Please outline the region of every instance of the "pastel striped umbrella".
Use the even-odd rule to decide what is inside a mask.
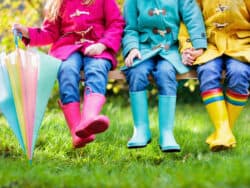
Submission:
[[[56,78],[58,69],[61,61],[37,50],[23,50],[18,47],[17,38],[15,38],[16,45],[17,47],[15,51],[2,58],[3,62],[1,68],[0,77],[6,84],[0,88],[4,93],[0,97],[2,104],[0,102],[0,108],[12,128],[28,158],[31,163],[35,146],[35,142],[37,138],[39,129],[44,115],[51,91],[54,85]],[[7,104],[9,109],[12,113],[7,113],[5,107]],[[11,98],[11,104],[6,102],[6,97],[3,96],[8,96],[9,102]]]
[[[5,59],[5,62],[8,73],[14,101],[16,112],[20,130],[21,130],[21,133],[26,152],[27,152],[27,147],[26,130],[26,121],[25,117],[26,117],[24,106],[24,101],[23,97],[24,89],[22,85],[23,85],[23,81],[24,81],[21,74],[22,74],[22,64],[20,56],[19,49],[16,50],[16,51],[12,53],[7,55]]]
[[[25,152],[25,148],[18,120],[13,96],[9,78],[7,70],[5,63],[6,54],[2,53],[0,56],[0,107],[1,111],[7,120],[10,126],[18,140],[24,152]]]

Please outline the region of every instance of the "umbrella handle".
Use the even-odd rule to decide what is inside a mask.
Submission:
[[[14,36],[14,40],[16,48],[18,48],[18,39],[22,39],[22,33],[17,31],[15,28],[13,31]]]

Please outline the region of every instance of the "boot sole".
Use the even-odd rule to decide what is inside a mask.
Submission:
[[[214,152],[225,150],[231,149],[235,147],[236,146],[236,142],[224,142],[226,143],[222,142],[220,143],[218,143],[211,146],[210,144],[210,150]]]
[[[160,148],[162,152],[166,153],[170,153],[181,152],[181,150],[179,149],[168,149],[164,150]]]
[[[223,145],[217,145],[219,146],[215,146],[212,148],[211,149],[212,152],[219,152],[220,151],[232,149],[234,146],[235,145],[230,146],[230,147]]]
[[[108,129],[109,125],[109,122],[108,121],[98,120],[94,120],[93,122],[89,124],[89,126],[84,129],[80,130],[79,129],[76,133],[77,136],[82,137],[87,137],[93,134],[97,134],[103,132]]]
[[[159,146],[161,151],[165,153],[169,153],[180,152],[181,150],[182,149],[176,148],[163,149],[161,146]]]
[[[81,148],[86,146],[86,144],[85,143],[74,145],[73,143],[73,148],[76,149]]]
[[[181,150],[175,149],[171,149],[167,150],[160,150],[165,153],[170,153],[181,152]]]
[[[147,147],[146,146],[151,143],[151,138],[145,145],[137,146],[127,146],[128,149],[132,149],[141,148]]]
[[[73,148],[75,148],[75,149],[84,147],[88,144],[94,141],[95,140],[95,136],[93,134],[93,137],[88,139],[83,139],[82,141],[75,144],[73,142]]]

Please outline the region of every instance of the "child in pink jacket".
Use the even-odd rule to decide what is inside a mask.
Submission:
[[[46,8],[47,13],[45,19],[41,28],[29,27],[27,28],[19,24],[14,24],[13,28],[22,33],[23,41],[31,46],[39,46],[53,44],[49,52],[51,55],[62,60],[58,74],[58,78],[60,91],[60,105],[62,109],[73,139],[73,146],[76,148],[82,147],[95,139],[95,134],[105,131],[109,125],[109,121],[108,117],[99,114],[106,100],[105,96],[108,77],[108,72],[116,67],[117,63],[115,56],[119,49],[124,25],[124,21],[115,0],[48,0]],[[80,71],[83,70],[85,78],[84,103],[80,113],[80,96],[79,91]]]

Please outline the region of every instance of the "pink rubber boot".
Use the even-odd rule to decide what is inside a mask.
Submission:
[[[82,112],[82,117],[81,121],[79,125],[76,129],[76,135],[80,137],[87,137],[90,135],[100,133],[105,131],[109,126],[109,118],[103,115],[99,115],[104,104],[106,100],[105,96],[101,94],[97,93],[92,93],[86,94],[85,92],[84,96],[84,100]]]
[[[88,143],[94,141],[95,137],[95,135],[88,135],[88,137],[78,137],[75,133],[76,127],[79,125],[81,116],[80,115],[80,103],[78,102],[74,102],[63,105],[61,101],[58,102],[62,110],[68,126],[70,130],[72,138],[73,146],[74,148],[78,148],[83,147]]]

